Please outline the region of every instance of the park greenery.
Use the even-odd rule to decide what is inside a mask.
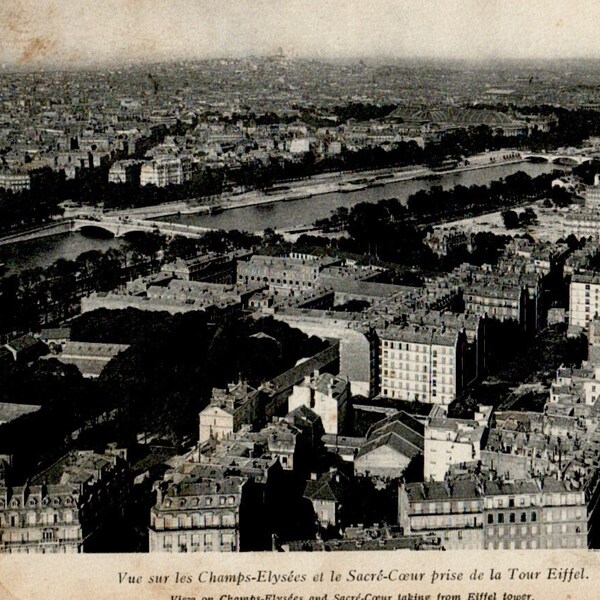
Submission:
[[[211,390],[243,379],[255,387],[294,366],[299,359],[313,355],[325,347],[325,342],[270,318],[258,320],[244,318],[224,324],[208,323],[204,314],[199,312],[173,315],[128,309],[124,311],[98,311],[84,314],[73,322],[73,338],[78,341],[128,343],[130,347],[117,355],[106,367],[98,380],[85,380],[75,367],[61,364],[54,357],[28,365],[12,363],[3,366],[0,400],[42,405],[40,410],[0,426],[0,453],[12,455],[17,473],[25,473],[51,462],[76,443],[80,447],[101,447],[112,441],[126,447],[134,446],[140,434],[146,438],[159,435],[167,445],[177,445],[196,434],[198,413],[209,401]]]
[[[511,229],[526,228],[536,224],[538,220],[537,215],[531,207],[529,207],[519,213],[513,210],[506,210],[502,212],[502,217],[504,225],[506,229]]]
[[[322,248],[323,253],[334,251],[361,256],[363,260],[376,260],[397,265],[411,266],[416,269],[447,270],[463,262],[496,264],[497,257],[509,238],[488,233],[478,233],[474,238],[473,251],[459,250],[443,258],[436,257],[424,241],[433,224],[499,210],[503,208],[531,202],[547,194],[554,174],[546,174],[533,178],[523,172],[518,172],[503,179],[492,181],[489,185],[457,186],[447,191],[437,185],[428,190],[419,191],[409,197],[405,207],[396,198],[373,203],[360,203],[350,209],[338,208],[329,218],[319,220],[315,225],[327,231],[346,231],[348,236],[335,239],[300,236],[294,249],[308,251],[313,244],[313,251]],[[530,209],[525,209],[517,219],[521,227],[535,223],[535,213]]]

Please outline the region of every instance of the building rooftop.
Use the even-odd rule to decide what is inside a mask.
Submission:
[[[446,482],[422,482],[405,484],[405,489],[410,503],[418,502],[422,502],[454,500],[468,500],[481,498],[482,494],[476,482],[472,480],[462,480],[454,484],[450,484]]]
[[[348,494],[349,488],[349,480],[344,474],[336,470],[322,474],[317,480],[310,480],[306,482],[304,493],[304,497],[314,500],[337,502],[342,502]]]
[[[409,324],[403,325],[390,325],[386,327],[378,329],[379,337],[383,340],[389,340],[430,345],[434,345],[455,346],[457,342],[457,332],[443,327],[434,327]]]

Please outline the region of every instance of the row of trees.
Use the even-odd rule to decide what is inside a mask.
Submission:
[[[131,249],[127,250],[110,249],[106,252],[92,250],[81,254],[74,260],[59,259],[47,268],[33,268],[0,279],[0,340],[5,340],[19,333],[37,330],[40,326],[67,318],[78,312],[80,298],[91,290],[105,291],[118,287],[135,274],[147,271],[150,265],[148,258]]]
[[[126,236],[127,244],[119,248],[112,248],[106,251],[92,250],[83,253],[73,260],[59,259],[46,268],[36,267],[0,278],[0,342],[22,332],[34,331],[45,325],[70,317],[79,312],[80,297],[92,291],[107,291],[118,288],[133,278],[159,269],[162,262],[168,262],[181,258],[186,259],[208,252],[225,252],[237,249],[248,249],[261,244],[261,237],[234,230],[230,231],[209,231],[200,239],[191,239],[180,237],[169,239],[157,233],[132,233]]]
[[[508,238],[488,233],[475,235],[473,252],[469,252],[465,249],[458,250],[443,258],[436,257],[424,242],[429,224],[468,215],[475,215],[526,202],[539,197],[549,190],[554,174],[546,174],[533,178],[523,172],[518,172],[503,179],[492,181],[489,186],[459,186],[446,190],[439,186],[417,192],[410,196],[405,207],[396,199],[385,200],[377,203],[361,203],[349,209],[337,208],[329,218],[318,221],[317,226],[327,230],[346,230],[348,238],[332,239],[301,236],[295,244],[297,250],[327,253],[332,251],[350,253],[361,257],[419,269],[444,270],[452,268],[461,262],[471,262],[477,264],[484,262],[495,263]],[[536,217],[534,211],[525,209],[520,215],[513,211],[518,227],[534,224]]]
[[[543,194],[548,193],[555,174],[543,174],[533,178],[524,172],[520,171],[501,179],[492,181],[489,186],[481,185],[474,185],[467,187],[460,185],[446,191],[440,186],[434,186],[428,190],[421,190],[410,196],[407,202],[407,208],[418,222],[428,222],[447,219],[459,215],[471,215],[500,209],[509,206],[539,198]]]
[[[543,174],[533,178],[524,172],[520,171],[502,179],[494,180],[488,185],[473,185],[469,187],[459,185],[447,190],[438,185],[426,190],[420,190],[410,196],[404,206],[396,199],[386,200],[376,203],[360,203],[349,210],[344,207],[337,208],[329,218],[317,220],[315,226],[330,231],[347,230],[351,237],[358,239],[365,236],[371,241],[376,242],[382,222],[393,223],[410,222],[417,225],[423,225],[461,216],[473,215],[496,210],[538,198],[549,191],[551,182],[556,174]]]

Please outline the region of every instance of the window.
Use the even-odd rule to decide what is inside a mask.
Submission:
[[[44,530],[42,535],[43,537],[43,541],[53,541],[54,539],[54,531],[52,530]]]
[[[234,535],[231,533],[222,533],[221,536],[221,544],[226,545],[233,545],[234,541]]]
[[[527,520],[527,516],[525,512],[523,512],[522,514],[521,512],[520,518],[521,522],[526,522]]]
[[[505,514],[502,513],[498,514],[498,523],[504,523],[504,515]]]
[[[531,515],[531,520],[532,522],[536,522],[537,518],[537,514],[536,512],[532,512]]]
[[[514,523],[515,521],[515,513],[510,513],[509,517],[509,521],[510,523]]]
[[[494,521],[493,514],[488,514],[488,524],[492,524]]]

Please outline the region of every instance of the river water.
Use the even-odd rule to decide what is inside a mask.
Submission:
[[[521,170],[534,177],[561,168],[547,163],[519,163],[442,175],[437,180],[410,180],[386,184],[382,186],[349,193],[334,193],[321,195],[306,199],[228,210],[216,215],[205,215],[193,214],[167,217],[163,220],[212,228],[229,230],[262,231],[266,228],[289,228],[312,224],[317,219],[329,216],[332,210],[343,206],[348,208],[360,202],[376,202],[383,199],[396,198],[402,202],[406,201],[411,194],[438,185],[449,188],[459,185],[485,185],[493,180],[502,178]],[[46,267],[59,258],[73,259],[83,252],[96,249],[105,251],[110,248],[126,247],[127,243],[124,239],[100,239],[87,237],[76,232],[0,247],[0,263],[4,263],[11,273],[34,267]]]
[[[441,175],[437,180],[409,180],[386,184],[382,186],[349,193],[333,193],[320,195],[306,199],[233,209],[214,215],[200,215],[188,214],[166,217],[161,220],[226,230],[237,229],[260,232],[269,227],[276,229],[297,227],[313,224],[317,219],[329,216],[332,211],[339,207],[350,207],[361,202],[375,202],[385,199],[396,198],[403,203],[416,191],[428,189],[435,184],[447,189],[459,185],[486,185],[491,181],[505,177],[518,171],[523,171],[534,177],[561,167],[545,163],[525,163],[511,164]]]

